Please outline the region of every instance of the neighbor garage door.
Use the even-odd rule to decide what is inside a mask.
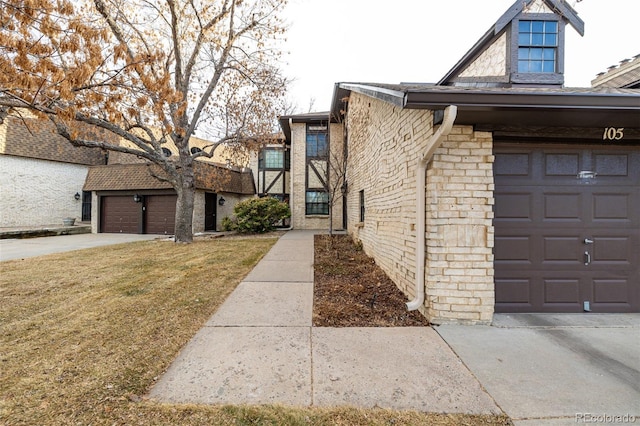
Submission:
[[[129,195],[126,196],[106,196],[101,198],[101,232],[106,233],[140,233],[139,228],[141,217],[141,204],[134,202],[133,197]]]
[[[174,234],[176,206],[177,196],[173,195],[149,195],[145,197],[145,233],[150,234]]]
[[[640,147],[608,147],[600,146],[580,147],[544,145],[495,144],[495,282],[496,312],[581,312],[585,309],[595,312],[640,312]]]

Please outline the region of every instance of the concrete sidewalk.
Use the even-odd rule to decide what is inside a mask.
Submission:
[[[506,413],[520,426],[586,423],[589,416],[633,416],[640,423],[640,315],[496,315],[493,326],[459,326],[376,328],[336,328],[312,327],[313,279],[313,231],[290,231],[281,238],[188,344],[150,392],[152,398],[164,402],[222,404],[262,404],[275,403],[297,406],[336,406],[345,405],[453,413]]]
[[[263,404],[276,403],[295,406],[332,406],[345,405],[456,413],[501,413],[500,409],[460,360],[431,327],[382,328],[334,328],[312,327],[313,277],[313,231],[290,231],[282,237],[182,351],[166,373],[151,390],[150,397],[164,402],[222,404]]]

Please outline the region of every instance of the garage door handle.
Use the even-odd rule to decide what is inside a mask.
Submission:
[[[589,245],[589,244],[593,244],[594,240],[587,238],[584,239],[584,244]]]
[[[589,265],[591,262],[591,257],[589,253],[590,252],[585,251],[584,254],[584,265]]]

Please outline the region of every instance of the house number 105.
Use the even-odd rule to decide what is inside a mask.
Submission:
[[[616,128],[610,127],[604,129],[603,140],[619,140],[623,139],[624,135],[624,128]]]

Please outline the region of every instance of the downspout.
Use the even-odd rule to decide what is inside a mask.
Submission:
[[[416,249],[416,291],[415,298],[406,304],[409,311],[417,310],[424,304],[425,294],[425,251],[426,241],[425,237],[426,227],[426,169],[432,158],[435,151],[442,143],[451,131],[457,115],[457,106],[451,105],[445,109],[443,121],[439,128],[429,139],[427,143],[427,150],[423,157],[418,161],[416,176],[416,186],[417,210],[416,214],[417,224]]]

